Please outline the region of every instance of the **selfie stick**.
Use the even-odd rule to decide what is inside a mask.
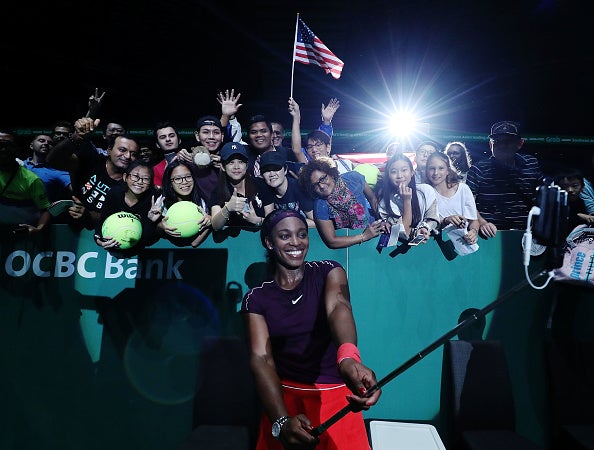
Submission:
[[[460,323],[431,344],[416,354],[400,366],[391,372],[383,378],[375,385],[366,390],[361,396],[368,397],[429,354],[463,330],[490,312],[514,294],[518,292],[528,284],[530,280],[524,279],[524,280],[489,304],[482,309],[473,314]],[[312,430],[311,434],[316,437],[320,436],[321,434],[352,410],[350,404],[340,410],[327,420],[316,428]],[[546,275],[548,271],[544,270],[537,274],[535,278]]]

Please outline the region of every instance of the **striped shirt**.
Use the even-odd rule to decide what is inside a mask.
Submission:
[[[485,220],[492,223],[502,230],[517,229],[525,229],[529,211],[534,204],[536,189],[542,177],[542,173],[537,159],[531,155],[515,153],[515,167],[504,166],[494,156],[478,162],[471,167],[468,173],[466,182],[472,191],[475,197],[477,209]]]

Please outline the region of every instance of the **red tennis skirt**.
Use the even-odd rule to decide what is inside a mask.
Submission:
[[[316,427],[327,420],[348,404],[346,396],[352,393],[345,384],[305,384],[282,380],[284,402],[289,416],[294,416],[298,414],[304,414],[310,419],[312,426]],[[370,448],[362,413],[349,412],[319,436],[320,443],[316,446],[316,450],[369,450]],[[255,450],[283,450],[282,444],[271,436],[271,423],[267,415],[263,414],[260,422],[258,442]]]

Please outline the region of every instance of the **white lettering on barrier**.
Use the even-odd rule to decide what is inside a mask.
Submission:
[[[45,258],[52,256],[53,252],[49,251],[47,252],[42,252],[36,255],[33,260],[32,267],[33,272],[36,276],[43,277],[50,277],[51,272],[47,271],[43,271],[41,268],[41,261]]]
[[[92,258],[97,260],[98,256],[98,252],[88,252],[81,255],[77,264],[77,269],[78,274],[84,278],[96,278],[96,272],[90,272],[86,270],[86,261]]]
[[[74,263],[76,256],[73,252],[59,251],[56,254],[56,259],[54,271],[54,277],[59,278],[72,276],[75,270]]]
[[[103,276],[107,279],[114,279],[124,277],[128,279],[134,279],[143,277],[147,279],[183,279],[179,269],[185,260],[183,259],[176,260],[173,251],[168,251],[166,261],[160,259],[148,259],[140,264],[137,258],[119,259],[107,254]],[[54,256],[54,251],[45,251],[32,256],[24,250],[16,250],[7,256],[4,266],[6,274],[15,278],[25,276],[30,269],[35,276],[46,278],[52,276],[51,264]],[[89,279],[97,278],[97,272],[92,270],[91,260],[99,260],[99,252],[85,252],[77,259],[75,253],[67,251],[56,251],[55,256],[55,261],[53,269],[53,278],[64,278],[72,276],[76,273],[81,277]],[[44,263],[48,266],[46,271],[43,267]]]
[[[5,265],[5,269],[6,273],[10,276],[17,277],[23,276],[29,270],[31,263],[31,259],[30,255],[26,252],[22,250],[17,250],[9,255],[6,260]],[[18,258],[22,259],[21,269],[15,270],[14,266],[15,260],[20,259]]]
[[[118,259],[108,254],[108,258],[106,262],[105,271],[104,275],[105,279],[115,278],[119,278],[123,275],[128,279],[132,279],[136,278],[138,265],[138,258],[122,259]],[[129,266],[125,271],[124,266],[124,262]],[[112,272],[112,269],[115,269],[115,272]]]
[[[185,260],[180,260],[174,263],[173,252],[168,252],[167,263],[167,272],[166,279],[170,279],[174,278],[179,279],[183,279],[179,271],[179,268],[184,261]]]

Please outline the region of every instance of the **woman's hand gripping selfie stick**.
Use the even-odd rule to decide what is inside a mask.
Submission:
[[[367,398],[373,393],[384,386],[402,373],[421,360],[426,356],[456,335],[462,330],[468,327],[490,312],[514,294],[518,292],[528,284],[528,280],[524,280],[499,297],[491,303],[467,318],[424,349],[420,351],[400,366],[381,379],[377,384],[369,388],[362,396]],[[350,404],[340,410],[322,424],[312,430],[311,434],[316,437],[320,436],[321,434],[347,414],[352,411]],[[535,278],[548,274],[546,269],[537,274]]]

